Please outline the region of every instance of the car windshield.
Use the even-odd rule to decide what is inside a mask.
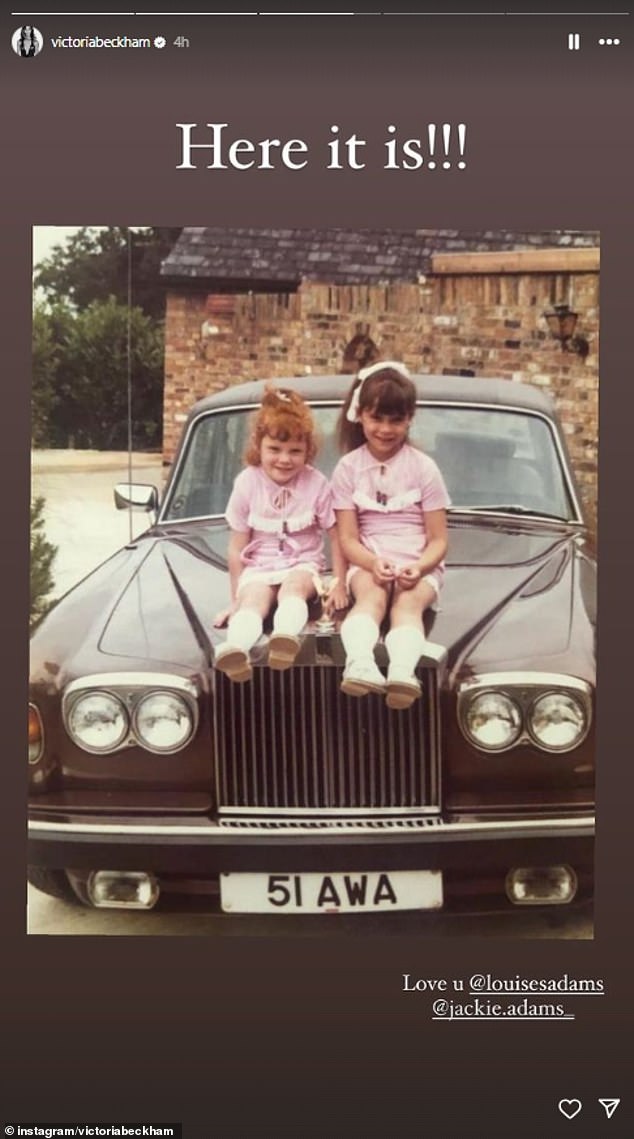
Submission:
[[[555,435],[546,418],[526,412],[459,406],[430,405],[418,409],[410,433],[410,441],[436,460],[446,482],[454,509],[502,510],[517,515],[527,512],[568,520],[576,517]],[[242,466],[252,409],[230,409],[207,413],[193,423],[161,516],[162,522],[223,515],[234,480]],[[313,406],[320,444],[315,465],[329,476],[339,457],[335,433],[340,405]]]

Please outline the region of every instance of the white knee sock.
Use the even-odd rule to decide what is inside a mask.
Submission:
[[[424,650],[425,642],[425,637],[422,631],[414,626],[399,626],[388,633],[385,639],[385,644],[390,664],[407,670],[409,673],[413,673]]]
[[[299,634],[308,620],[308,606],[305,600],[299,597],[291,596],[282,599],[275,611],[273,621],[273,632],[293,635]]]
[[[227,644],[248,652],[261,635],[263,623],[259,614],[254,609],[243,609],[234,614],[229,620],[227,634]]]
[[[374,659],[374,648],[379,636],[379,627],[372,617],[366,614],[353,614],[346,618],[341,627],[341,638],[348,660]]]

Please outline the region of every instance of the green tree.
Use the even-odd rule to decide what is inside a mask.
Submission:
[[[65,364],[66,350],[74,316],[68,307],[60,304],[50,308],[40,302],[35,305],[33,315],[32,348],[32,442],[34,446],[51,446],[55,440],[54,422],[59,400],[60,373]]]
[[[41,495],[31,500],[30,511],[31,528],[30,533],[30,631],[33,631],[51,606],[49,596],[54,586],[52,567],[58,549],[46,539],[44,531],[44,513],[45,500]]]
[[[156,321],[164,317],[164,286],[159,276],[160,264],[170,251],[181,231],[174,227],[105,228],[83,227],[74,235],[55,247],[51,253],[37,268],[34,275],[34,284],[51,304],[69,301],[81,311],[94,302],[114,296],[121,305],[128,303],[128,277],[131,270],[131,302]]]
[[[136,309],[129,310],[111,297],[105,301],[93,301],[84,311],[69,315],[58,306],[50,312],[39,311],[37,318],[38,369],[34,376],[35,411],[34,416],[34,438],[38,445],[85,448],[126,450],[128,442],[128,346],[132,395],[132,444],[139,450],[161,447],[163,340],[162,326]]]
[[[37,290],[33,327],[33,441],[36,446],[126,449],[128,441],[128,342],[129,346],[132,395],[132,443],[139,449],[155,449],[161,445],[163,370],[163,328],[164,288],[159,275],[160,263],[171,249],[181,229],[162,227],[144,227],[136,229],[83,227],[37,267],[33,280]],[[128,280],[130,275],[132,304],[128,313]]]

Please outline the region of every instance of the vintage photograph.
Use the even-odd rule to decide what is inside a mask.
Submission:
[[[599,232],[591,231],[261,229],[257,228],[34,227],[31,539],[31,664],[29,718],[29,933],[34,934],[390,933],[593,938],[596,573],[599,358]]]

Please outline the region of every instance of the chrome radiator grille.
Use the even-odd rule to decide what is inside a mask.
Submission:
[[[341,669],[331,666],[295,667],[283,673],[255,666],[251,683],[235,684],[216,671],[215,710],[215,748],[218,802],[221,809],[336,811],[367,809],[432,811],[439,806],[438,757],[439,753],[437,677],[434,669],[422,671],[423,695],[409,711],[390,711],[380,696],[353,698],[340,694]]]

